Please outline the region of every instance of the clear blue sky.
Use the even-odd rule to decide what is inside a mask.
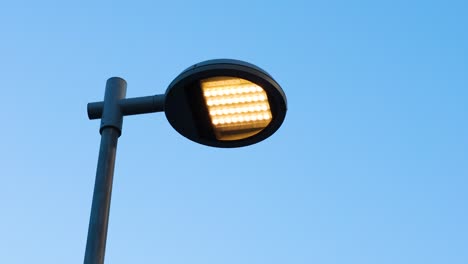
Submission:
[[[82,263],[85,246],[99,144],[99,121],[88,121],[85,104],[103,99],[106,78],[119,75],[128,81],[128,97],[163,93],[170,82],[186,67],[207,59],[230,58],[248,61],[265,69],[283,86],[288,98],[288,112],[284,124],[275,135],[256,145],[239,149],[215,149],[193,143],[175,132],[162,114],[126,117],[118,149],[107,248],[106,263],[225,264],[416,264],[467,264],[468,260],[468,7],[467,1],[203,1],[4,1],[0,5],[0,77],[1,93],[0,116],[0,263]]]

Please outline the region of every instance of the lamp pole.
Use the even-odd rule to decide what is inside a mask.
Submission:
[[[112,187],[115,163],[117,145],[118,139],[121,133],[123,118],[119,105],[120,100],[125,98],[127,85],[124,79],[114,77],[107,81],[102,112],[100,131],[101,135],[101,140],[92,204],[85,255],[84,264],[100,264],[104,263],[104,259],[110,207]]]
[[[131,98],[125,99],[126,94],[127,84],[124,79],[118,77],[114,77],[107,80],[105,92],[104,101],[89,103],[87,109],[89,119],[101,119],[100,131],[101,135],[101,139],[91,211],[88,232],[84,264],[104,264],[104,259],[109,217],[113,179],[118,138],[121,134],[123,121],[123,116],[159,112],[163,111],[164,95],[159,95]]]

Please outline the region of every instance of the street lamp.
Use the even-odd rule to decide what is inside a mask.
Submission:
[[[241,147],[257,143],[272,135],[281,125],[286,115],[287,106],[285,94],[279,85],[268,73],[256,66],[242,61],[223,59],[202,62],[191,66],[174,79],[164,94],[133,98],[125,98],[127,85],[124,79],[116,77],[107,80],[104,101],[89,103],[87,107],[88,117],[92,119],[101,119],[100,131],[101,140],[91,212],[88,233],[84,264],[102,264],[104,259],[116,150],[118,138],[121,134],[123,120],[123,116],[164,111],[169,122],[175,130],[185,137],[195,142],[209,146],[225,148]]]

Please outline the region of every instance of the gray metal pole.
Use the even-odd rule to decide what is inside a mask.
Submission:
[[[110,207],[113,178],[118,138],[121,134],[123,119],[122,113],[119,106],[119,101],[125,97],[126,91],[126,81],[115,76],[107,81],[104,102],[100,131],[101,135],[101,141],[95,183],[91,212],[89,225],[84,264],[104,264],[104,259]]]

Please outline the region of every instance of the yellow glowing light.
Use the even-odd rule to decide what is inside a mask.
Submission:
[[[202,92],[206,103],[215,135],[218,140],[236,140],[246,138],[255,135],[268,126],[272,118],[268,97],[264,89],[256,84],[244,79],[232,77],[215,77],[202,80],[201,83]]]

